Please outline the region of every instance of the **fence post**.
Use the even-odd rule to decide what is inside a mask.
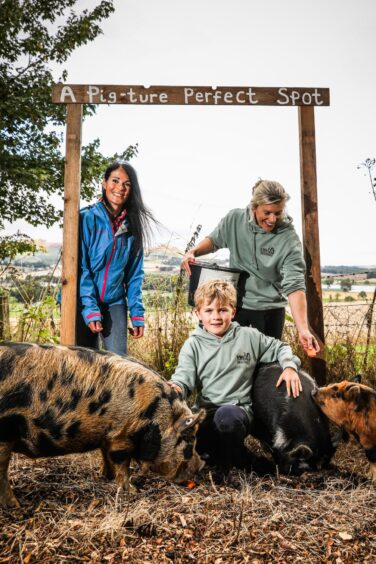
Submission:
[[[316,164],[314,106],[299,106],[299,115],[300,162],[301,174],[302,219],[304,256],[306,263],[307,306],[309,323],[320,343],[322,348],[324,344],[324,326],[321,281],[319,234]],[[326,366],[324,358],[318,358],[310,359],[311,372],[319,385],[324,385],[326,381]]]
[[[10,338],[10,328],[9,307],[9,300],[8,295],[0,294],[0,341],[6,340]]]
[[[68,345],[74,345],[76,341],[76,317],[77,295],[78,249],[80,188],[81,176],[81,140],[82,118],[82,105],[67,104],[66,151],[66,158],[64,184],[64,218],[62,264],[62,296],[61,319],[61,344]]]
[[[366,314],[365,318],[367,325],[367,336],[365,354],[363,364],[363,371],[366,372],[368,360],[368,355],[370,346],[370,342],[372,327],[372,319],[375,306],[376,302],[376,288],[375,288],[371,304]]]

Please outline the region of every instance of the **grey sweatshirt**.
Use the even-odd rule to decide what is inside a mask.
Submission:
[[[291,218],[287,215],[273,232],[267,232],[258,226],[250,216],[249,207],[241,209],[233,209],[223,218],[215,229],[208,237],[212,241],[215,250],[227,247],[230,251],[230,267],[240,269],[249,273],[245,287],[244,308],[262,310],[280,308],[286,305],[288,295],[297,290],[305,290],[305,265],[303,257],[301,244],[293,226]]]
[[[216,337],[200,327],[196,329],[184,344],[180,352],[178,366],[171,380],[181,386],[185,397],[189,395],[195,388],[198,392],[197,405],[202,406],[213,404],[218,406],[230,404],[242,406],[251,415],[251,391],[255,369],[258,362],[268,363],[278,361],[283,369],[290,367],[296,370],[300,367],[300,360],[293,354],[289,345],[276,339],[264,335],[256,329],[249,327],[241,327],[237,322],[232,322],[228,330],[223,337]]]

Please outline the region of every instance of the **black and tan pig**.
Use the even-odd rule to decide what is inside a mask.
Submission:
[[[103,460],[103,474],[109,478],[115,478],[119,486],[129,488],[129,463],[134,459],[165,478],[179,483],[191,478],[204,464],[195,450],[195,437],[198,426],[204,415],[202,411],[194,415],[186,405],[159,375],[133,359],[77,347],[38,345],[19,343],[1,343],[0,348],[0,506],[9,507],[19,505],[6,478],[12,452],[22,453],[32,458],[56,456],[101,449]]]
[[[376,390],[357,382],[344,380],[338,383],[334,383],[324,387],[316,388],[312,391],[312,396],[315,402],[322,411],[330,420],[339,425],[349,434],[355,437],[363,447],[367,458],[370,464],[370,476],[372,481],[376,483]]]

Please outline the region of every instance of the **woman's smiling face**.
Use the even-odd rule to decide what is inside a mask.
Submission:
[[[264,230],[268,232],[272,232],[276,226],[280,223],[283,216],[284,210],[284,203],[275,203],[273,204],[263,204],[259,205],[253,209],[254,216],[257,224]]]
[[[126,171],[121,167],[116,168],[118,169],[113,170],[107,180],[103,180],[102,184],[108,201],[115,213],[121,211],[130,194],[131,189],[131,185],[129,177]]]

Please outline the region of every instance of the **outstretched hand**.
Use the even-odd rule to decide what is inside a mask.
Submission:
[[[310,356],[316,356],[320,349],[319,343],[312,333],[307,329],[299,332],[299,340],[302,346],[306,353]]]
[[[292,368],[286,368],[282,373],[279,378],[275,387],[279,387],[282,382],[285,381],[288,395],[290,397],[292,393],[294,398],[298,397],[300,392],[302,391],[302,385],[298,373]]]
[[[189,264],[193,262],[195,262],[195,255],[193,251],[192,250],[187,252],[184,256],[182,261],[180,267],[185,270],[185,271],[190,277],[191,273],[191,270]]]

